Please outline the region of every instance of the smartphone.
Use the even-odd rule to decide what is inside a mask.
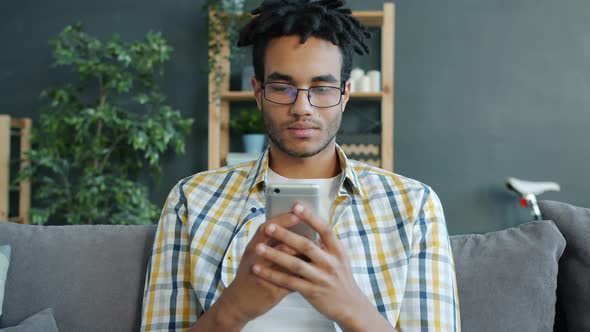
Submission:
[[[310,183],[308,184],[271,184],[266,187],[266,214],[267,220],[281,214],[291,212],[293,207],[296,202],[302,202],[306,207],[311,208],[317,215],[319,212],[319,185]],[[318,233],[305,222],[301,222],[288,229],[294,232],[315,241],[319,239]]]

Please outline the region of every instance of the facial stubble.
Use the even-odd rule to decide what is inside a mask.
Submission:
[[[316,155],[325,149],[335,138],[341,124],[343,109],[342,110],[343,104],[339,104],[341,108],[336,119],[328,124],[327,128],[324,128],[321,124],[314,121],[306,120],[318,127],[322,131],[326,130],[326,137],[324,141],[322,141],[319,148],[315,150],[306,152],[300,152],[289,149],[286,143],[281,139],[280,135],[281,129],[274,126],[272,121],[265,112],[264,106],[262,102],[261,109],[265,129],[270,139],[281,151],[292,157],[299,158],[308,158]],[[303,122],[299,120],[296,122]]]

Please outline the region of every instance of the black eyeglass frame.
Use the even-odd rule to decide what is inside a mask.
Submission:
[[[264,99],[272,103],[280,105],[292,105],[296,102],[298,97],[299,91],[307,91],[307,98],[310,105],[317,108],[327,108],[334,107],[342,103],[342,96],[345,95],[345,90],[340,87],[330,86],[314,86],[307,89],[303,89],[299,88],[294,85],[288,83],[280,82],[270,82],[262,83],[261,87],[263,91],[263,95]],[[294,99],[292,103],[281,103],[277,102],[267,99],[265,89],[267,84],[280,84],[287,85],[291,86],[295,88],[297,92]],[[315,88],[329,88],[338,89],[340,92],[340,96],[339,100],[336,104],[329,106],[318,106],[314,105],[311,101],[311,95],[309,91]]]

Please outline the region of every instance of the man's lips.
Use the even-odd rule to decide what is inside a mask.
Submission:
[[[312,124],[292,124],[294,125],[290,125],[287,129],[294,137],[299,138],[307,138],[313,136],[315,133],[319,128],[316,126]]]

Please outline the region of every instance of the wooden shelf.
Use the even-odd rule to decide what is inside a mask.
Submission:
[[[29,179],[22,180],[18,186],[11,185],[11,169],[10,164],[18,158],[20,170],[28,165],[25,154],[30,148],[30,135],[32,123],[31,119],[27,118],[13,118],[8,115],[1,114],[0,117],[0,221],[7,220],[22,223],[29,223],[30,196],[31,190]],[[10,197],[12,193],[18,193],[18,216],[10,218]],[[14,139],[20,139],[19,149],[16,156],[11,156],[11,141]]]
[[[221,99],[225,101],[254,101],[254,96],[252,91],[229,91],[221,93]],[[357,92],[349,94],[352,100],[381,100],[383,96],[383,92]]]
[[[353,15],[366,25],[372,27],[381,27],[383,24],[383,20],[384,16],[383,11],[353,11]]]

